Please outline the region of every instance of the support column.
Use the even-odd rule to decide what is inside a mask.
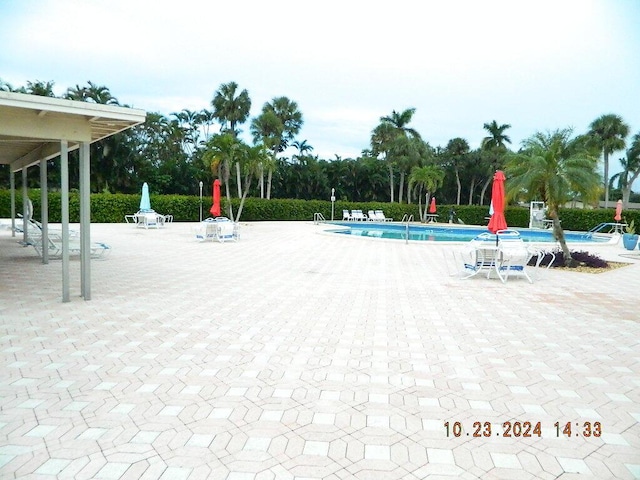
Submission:
[[[69,178],[68,155],[68,141],[62,140],[60,145],[61,149],[60,158],[61,156],[61,213],[62,235],[62,302],[70,302],[69,283]]]
[[[49,240],[48,233],[48,196],[47,173],[47,161],[43,159],[40,162],[40,172],[41,194],[41,212],[42,234],[42,249],[43,255],[42,260],[43,264],[49,264],[49,251],[48,244]]]
[[[16,220],[16,209],[15,186],[15,176],[12,170],[10,165],[10,173],[9,171],[10,179],[10,195],[11,221],[12,237],[15,237],[16,225],[15,218]]]
[[[27,168],[26,166],[22,168],[22,200],[23,206],[22,210],[23,220],[23,241],[26,245],[28,234],[28,208],[29,210],[28,201],[27,178]]]
[[[91,253],[90,248],[91,244],[90,239],[90,144],[87,142],[81,142],[79,146],[80,207],[80,213],[81,271],[81,294],[86,302],[91,299]]]

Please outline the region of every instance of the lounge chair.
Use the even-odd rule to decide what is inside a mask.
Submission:
[[[367,214],[367,219],[370,221],[380,221],[376,214],[373,210],[369,210]]]
[[[342,220],[344,221],[348,221],[352,220],[352,216],[349,210],[343,210],[343,216]]]
[[[56,233],[48,233],[48,254],[50,258],[58,258],[62,257],[63,246],[62,243],[62,236]],[[105,243],[99,242],[91,242],[89,247],[91,258],[105,258],[111,251],[111,247]],[[39,256],[43,257],[43,236],[33,232],[29,232],[27,239],[27,244],[34,247]],[[68,250],[70,255],[79,255],[81,252],[81,245],[79,239],[73,237],[69,242]]]
[[[352,215],[352,219],[358,221],[366,221],[367,219],[366,215],[361,211],[363,210],[352,210],[351,215]]]
[[[377,219],[381,221],[389,221],[389,222],[393,221],[393,218],[387,218],[383,212],[382,210],[375,210],[374,213]]]
[[[530,251],[518,232],[514,230],[502,230],[497,232],[498,242],[498,252],[496,272],[503,283],[507,281],[510,276],[517,275],[525,277],[530,283],[534,283],[526,270],[527,265],[532,256],[532,252]]]

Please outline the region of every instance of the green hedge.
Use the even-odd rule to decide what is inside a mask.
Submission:
[[[314,213],[321,213],[328,221],[331,217],[331,202],[322,200],[270,199],[247,198],[244,205],[241,221],[308,221],[313,219]],[[91,221],[97,223],[116,223],[124,221],[124,216],[139,211],[140,194],[91,194]],[[159,213],[174,215],[174,221],[199,221],[200,201],[199,196],[163,195],[155,195],[151,194],[151,206]],[[567,230],[587,231],[600,223],[613,222],[614,209],[573,209],[567,208],[559,211],[563,227]],[[373,202],[363,203],[336,201],[334,205],[334,219],[341,220],[343,210],[361,209],[365,213],[369,210],[383,210],[386,216],[398,221],[406,215],[413,215],[414,219],[419,219],[419,209],[417,204],[405,204]],[[451,207],[455,210],[457,217],[467,224],[486,225],[489,215],[487,206],[465,205],[439,205],[438,210],[440,222],[447,222]],[[527,227],[529,222],[529,211],[527,207],[506,207],[505,215],[508,225],[517,228]],[[49,212],[49,221],[56,223],[61,222],[61,196],[59,192],[52,192],[48,194]],[[0,218],[10,218],[10,194],[8,190],[0,190]],[[70,192],[70,221],[75,223],[79,222],[79,197],[77,192]],[[32,188],[28,194],[34,205],[34,218],[41,218],[40,191]],[[635,225],[640,225],[640,210],[631,210],[623,212],[624,221],[635,220]],[[203,218],[207,218],[212,203],[210,198],[203,198],[202,206]],[[16,211],[22,214],[22,196],[16,193]],[[239,199],[232,199],[234,217],[238,213]],[[223,198],[223,215],[229,216],[227,205],[227,200]]]

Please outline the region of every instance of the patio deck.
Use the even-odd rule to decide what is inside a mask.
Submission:
[[[107,243],[114,249],[108,259],[92,261],[92,301],[80,299],[79,261],[71,261],[71,303],[61,303],[61,262],[42,265],[33,248],[22,248],[7,230],[0,230],[0,478],[146,479],[399,479],[452,478],[473,479],[640,478],[640,324],[639,320],[640,261],[621,257],[622,246],[594,246],[605,259],[635,262],[630,266],[600,274],[544,270],[534,285],[522,280],[459,279],[448,275],[445,257],[450,245],[387,241],[318,234],[323,227],[307,222],[244,223],[237,243],[196,242],[190,224],[175,223],[158,230],[143,230],[124,224],[92,224],[92,240]],[[541,436],[502,437],[503,422],[541,423]],[[491,422],[491,436],[474,437],[473,422]],[[602,436],[584,437],[584,422],[601,422]],[[574,424],[571,437],[556,434],[555,422]],[[446,435],[445,422],[461,422],[461,436]]]

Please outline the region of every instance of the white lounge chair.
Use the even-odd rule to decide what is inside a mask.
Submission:
[[[344,209],[346,210],[343,210],[343,216],[342,220],[344,221],[348,221],[352,220],[352,216],[349,210]]]
[[[382,210],[375,210],[374,213],[377,219],[381,221],[389,221],[389,222],[393,221],[393,218],[390,218],[386,217]]]
[[[367,214],[368,220],[371,221],[381,221],[373,210],[369,210]]]
[[[499,277],[504,284],[510,276],[518,275],[526,278],[530,283],[534,283],[526,270],[527,265],[532,256],[532,252],[530,251],[518,232],[514,230],[502,230],[497,232],[498,242],[498,253],[496,270]]]
[[[352,219],[358,221],[366,221],[367,219],[366,215],[361,211],[363,210],[352,210],[351,215],[352,215]]]
[[[62,236],[56,233],[48,233],[48,256],[51,258],[58,258],[62,257],[63,247],[62,240]],[[111,251],[111,247],[105,243],[99,242],[92,242],[89,246],[91,258],[105,258]],[[33,246],[39,256],[43,257],[43,236],[30,232],[27,238],[28,245]],[[70,255],[79,255],[81,252],[81,245],[79,239],[75,238],[70,238],[68,249]]]

